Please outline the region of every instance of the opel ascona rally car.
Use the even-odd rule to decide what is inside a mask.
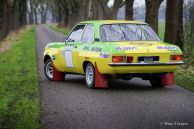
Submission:
[[[148,24],[142,22],[134,21],[122,21],[118,20],[112,21],[106,20],[98,21],[87,21],[81,22],[74,27],[72,31],[64,42],[52,43],[48,44],[45,48],[44,57],[44,69],[45,75],[48,80],[60,81],[64,80],[66,74],[70,73],[77,74],[81,74],[85,75],[86,84],[89,88],[104,87],[108,87],[108,79],[112,77],[116,78],[120,78],[128,80],[134,77],[139,77],[145,80],[150,80],[151,85],[157,87],[162,87],[168,85],[172,85],[174,77],[173,72],[183,63],[182,58],[182,52],[179,47],[171,44],[165,43],[159,39],[159,38]]]

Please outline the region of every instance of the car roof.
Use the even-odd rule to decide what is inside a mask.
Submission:
[[[92,20],[90,21],[83,21],[79,23],[82,24],[113,24],[124,23],[137,24],[148,24],[140,21],[136,21],[122,20]]]

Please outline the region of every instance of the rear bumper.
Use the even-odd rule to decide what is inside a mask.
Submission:
[[[160,63],[156,62],[150,63],[109,63],[110,66],[163,66],[176,65],[180,65],[184,63],[185,62],[179,61],[181,62],[170,62]]]
[[[98,68],[100,73],[103,74],[120,74],[137,73],[158,73],[173,72],[182,64],[184,63],[182,62],[176,62],[160,63],[110,63],[104,64],[107,62],[102,62],[104,63],[97,63]]]

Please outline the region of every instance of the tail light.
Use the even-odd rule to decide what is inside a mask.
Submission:
[[[127,63],[132,63],[133,62],[133,58],[134,57],[130,56],[128,57],[127,58]]]
[[[126,57],[124,56],[114,56],[113,55],[112,60],[114,63],[119,63],[124,62]]]
[[[171,55],[170,60],[175,61],[181,61],[183,59],[182,56],[183,55]]]
[[[121,62],[128,63],[132,63],[133,61],[133,57],[131,56],[125,57],[127,56],[113,56],[112,59],[113,62],[116,63],[123,63]]]

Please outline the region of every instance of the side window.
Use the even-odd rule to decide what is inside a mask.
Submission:
[[[77,25],[73,30],[69,37],[68,36],[68,40],[66,41],[71,42],[80,42],[81,40],[82,34],[84,30],[84,26],[86,25]]]
[[[94,29],[93,25],[87,25],[83,34],[81,42],[82,41],[84,43],[92,43],[94,40]]]

